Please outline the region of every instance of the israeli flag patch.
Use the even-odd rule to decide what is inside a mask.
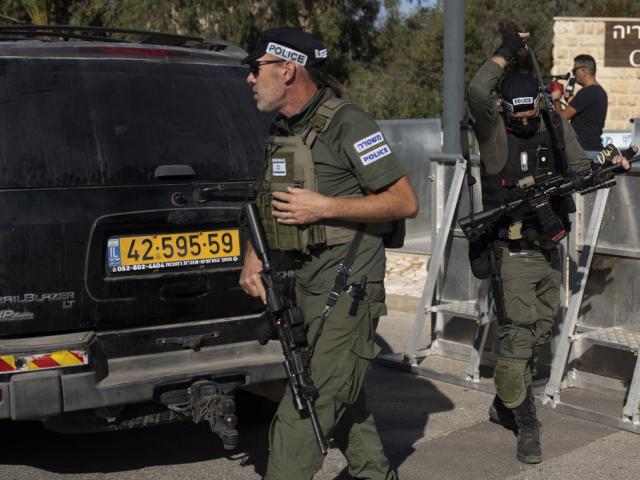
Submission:
[[[381,132],[382,131],[378,131],[373,134],[359,140],[353,144],[355,149],[357,153],[361,153],[366,150],[384,141],[384,138]]]
[[[362,163],[366,166],[378,160],[391,154],[391,149],[386,143],[380,147],[372,151],[360,156]]]
[[[272,161],[272,176],[276,177],[281,176],[286,176],[287,172],[286,165],[286,161],[285,159],[281,159],[273,158]]]

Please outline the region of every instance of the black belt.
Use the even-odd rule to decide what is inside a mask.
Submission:
[[[531,251],[547,251],[556,248],[557,244],[553,244],[550,242],[545,242],[542,244],[537,241],[529,241],[521,239],[519,240],[504,240],[502,239],[497,241],[497,245],[507,249],[511,252],[519,252],[524,250]]]

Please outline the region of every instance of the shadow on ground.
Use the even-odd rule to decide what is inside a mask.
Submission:
[[[64,434],[48,431],[38,422],[0,422],[0,427],[4,440],[0,455],[0,464],[11,465],[25,465],[60,474],[107,473],[135,470],[151,466],[188,464],[222,458],[241,459],[243,465],[253,465],[258,474],[263,475],[266,468],[267,451],[266,447],[268,419],[253,415],[241,415],[246,406],[239,405],[241,447],[233,451],[225,451],[218,437],[210,431],[208,425],[202,423],[197,425],[189,422],[169,424],[133,430],[84,434]],[[271,405],[259,405],[267,410]],[[242,418],[249,419],[242,424]]]
[[[431,414],[453,410],[455,404],[428,379],[381,366],[374,365],[369,375],[366,385],[369,409],[373,412],[386,454],[394,468],[398,468],[415,450],[415,444],[424,437]],[[383,353],[391,351],[390,347],[379,335],[375,341],[382,349]],[[345,468],[335,480],[347,480],[352,478]]]
[[[240,432],[240,448],[231,452],[225,451],[220,441],[205,424],[181,423],[151,427],[136,430],[85,434],[63,434],[47,431],[38,422],[0,422],[0,429],[5,440],[0,451],[0,464],[29,466],[58,474],[78,474],[122,472],[157,466],[188,464],[226,458],[234,459],[246,468],[252,467],[258,475],[263,476],[266,469],[269,408],[264,408],[257,417],[255,403],[239,404]],[[415,451],[414,445],[423,438],[431,414],[454,409],[454,403],[429,380],[395,370],[374,365],[367,380],[368,405],[374,414],[386,453],[395,468],[400,465]],[[344,469],[336,479],[343,480],[352,478]]]

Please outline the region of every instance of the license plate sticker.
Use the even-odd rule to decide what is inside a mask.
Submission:
[[[107,272],[113,274],[137,271],[181,268],[205,265],[213,265],[234,264],[239,262],[241,253],[240,242],[240,234],[238,229],[219,230],[145,235],[125,235],[108,237],[106,244],[106,264]]]

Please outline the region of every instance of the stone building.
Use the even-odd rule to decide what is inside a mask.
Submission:
[[[597,80],[608,93],[609,105],[605,131],[630,131],[630,118],[640,118],[640,19],[624,18],[554,17],[554,23],[552,75],[563,74],[570,71],[573,65],[573,58],[580,54],[590,54],[597,62]],[[576,86],[576,91],[581,87]]]

